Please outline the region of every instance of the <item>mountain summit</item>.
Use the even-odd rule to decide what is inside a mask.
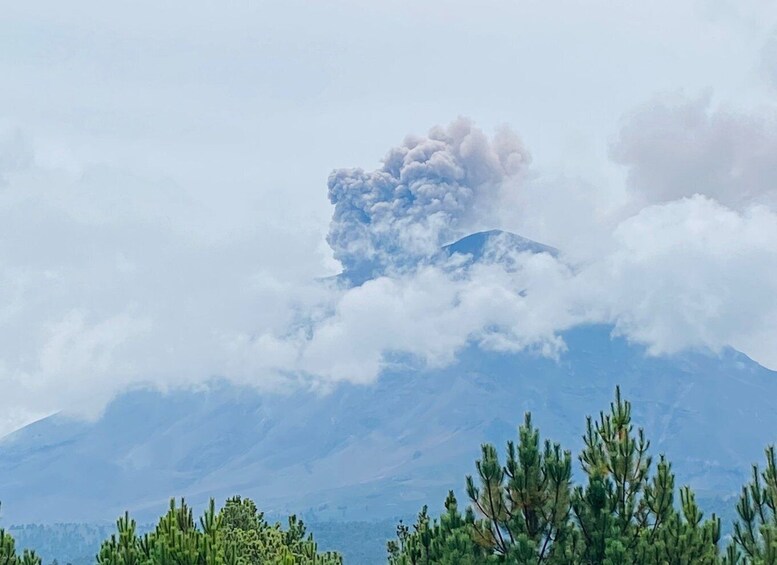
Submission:
[[[497,257],[500,252],[508,251],[514,253],[547,253],[555,257],[560,253],[554,248],[506,231],[496,229],[473,233],[444,246],[434,255],[427,259],[433,263],[457,254],[470,257],[471,262],[484,260],[492,256]],[[342,273],[336,277],[349,285],[358,286],[369,280],[385,274],[384,267],[379,261],[364,261],[349,263]]]
[[[464,255],[471,255],[475,261],[483,258],[489,248],[498,246],[516,252],[547,253],[553,256],[558,256],[558,250],[554,248],[506,231],[498,230],[489,230],[471,234],[443,247],[443,251],[450,255],[457,253]]]

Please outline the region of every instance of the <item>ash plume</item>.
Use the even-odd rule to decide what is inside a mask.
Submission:
[[[435,127],[424,137],[409,136],[401,145],[390,150],[377,170],[368,171],[358,168],[337,169],[328,178],[328,193],[334,209],[327,240],[346,273],[359,273],[368,276],[392,267],[400,267],[411,259],[415,262],[436,252],[440,246],[466,230],[478,227],[490,227],[494,205],[504,191],[513,190],[530,162],[530,155],[516,135],[507,130],[502,130],[490,139],[468,119],[460,118],[447,127]]]

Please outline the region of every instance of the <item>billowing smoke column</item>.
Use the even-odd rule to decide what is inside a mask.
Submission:
[[[489,225],[493,210],[503,191],[512,189],[530,161],[530,156],[518,138],[508,130],[503,130],[490,139],[467,119],[460,118],[446,128],[436,126],[424,137],[408,137],[402,145],[389,151],[380,169],[369,172],[359,169],[338,169],[330,175],[328,183],[330,200],[335,208],[327,239],[346,274],[353,278],[364,279],[389,269],[401,268],[434,254],[442,244],[470,229],[495,226]]]

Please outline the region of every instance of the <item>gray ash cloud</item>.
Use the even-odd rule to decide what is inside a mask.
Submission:
[[[381,167],[371,172],[356,168],[337,169],[331,174],[328,181],[329,199],[335,207],[327,240],[346,272],[372,273],[426,257],[439,250],[440,246],[467,230],[478,227],[490,227],[494,207],[503,191],[513,189],[530,162],[530,155],[518,138],[508,130],[502,130],[491,139],[468,120],[461,118],[446,127],[435,127],[425,136],[412,136],[388,152]]]

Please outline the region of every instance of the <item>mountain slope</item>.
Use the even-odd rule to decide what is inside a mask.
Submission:
[[[386,374],[375,387],[344,386],[324,398],[302,393],[283,397],[266,397],[222,384],[201,392],[131,392],[116,400],[99,421],[87,425],[54,416],[23,429],[0,442],[0,493],[6,518],[15,521],[86,521],[110,519],[127,507],[148,518],[162,510],[169,495],[184,495],[201,504],[211,494],[221,498],[238,492],[256,498],[268,512],[302,511],[319,518],[377,518],[411,513],[423,502],[438,502],[448,488],[461,488],[464,473],[470,472],[481,441],[503,441],[512,436],[525,410],[532,410],[543,434],[578,449],[585,415],[607,406],[616,382],[635,403],[635,419],[646,428],[656,450],[668,453],[682,482],[690,482],[702,493],[734,494],[752,462],[760,458],[763,445],[776,440],[777,416],[769,404],[777,395],[777,376],[732,350],[721,355],[685,354],[668,359],[646,357],[639,348],[610,337],[608,327],[587,327],[565,334],[570,349],[559,363],[525,354],[506,356],[467,350],[458,366],[427,374]]]
[[[482,442],[512,439],[525,410],[531,410],[543,434],[574,450],[579,449],[586,416],[607,407],[617,383],[634,403],[636,424],[644,426],[655,453],[665,452],[673,462],[679,484],[691,483],[702,496],[735,494],[765,445],[777,441],[777,413],[772,406],[777,394],[777,375],[731,349],[719,354],[692,352],[661,358],[647,356],[643,348],[612,336],[609,326],[588,326],[564,333],[568,349],[557,362],[528,353],[498,354],[472,347],[461,353],[455,366],[429,372],[410,366],[396,366],[373,386],[342,385],[324,397],[303,391],[288,395],[264,395],[218,382],[203,391],[133,391],[113,401],[100,420],[88,424],[53,415],[0,440],[0,492],[6,522],[109,521],[128,508],[144,521],[162,512],[170,496],[184,496],[196,504],[238,493],[252,497],[269,513],[301,512],[313,519],[374,519],[412,514],[424,503],[439,504],[448,488],[461,489],[465,473],[471,473]],[[467,252],[474,255],[484,247],[476,244]]]

